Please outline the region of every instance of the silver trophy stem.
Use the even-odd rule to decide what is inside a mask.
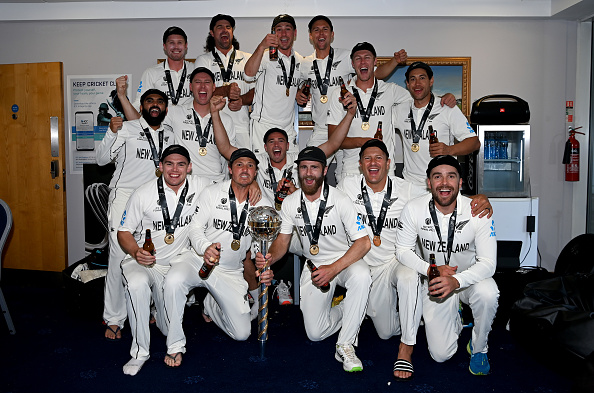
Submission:
[[[268,288],[263,282],[260,286],[259,302],[258,319],[258,339],[260,343],[260,355],[261,359],[265,359],[265,345],[267,340],[268,332]],[[268,242],[265,240],[260,240],[260,248],[262,255],[266,255],[268,251]],[[262,273],[269,269],[269,267],[265,267],[262,271]]]

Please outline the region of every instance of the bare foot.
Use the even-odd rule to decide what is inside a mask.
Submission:
[[[105,331],[105,338],[109,341],[116,341],[120,340],[122,336],[120,327],[117,325],[108,325]]]
[[[207,315],[203,312],[202,311],[202,316],[204,320],[208,323],[212,322],[212,319]]]
[[[166,365],[167,366],[173,368],[178,367],[181,365],[182,359],[182,354],[183,353],[179,352],[175,354],[166,354],[164,361]]]
[[[398,354],[397,359],[401,360],[405,360],[412,363],[412,355],[414,346],[408,345],[401,342],[399,346],[399,350]],[[394,371],[394,376],[397,378],[404,379],[408,378],[412,376],[411,372],[402,371]]]

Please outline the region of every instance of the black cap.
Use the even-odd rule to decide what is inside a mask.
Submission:
[[[272,29],[274,29],[279,23],[286,22],[292,25],[294,29],[296,29],[296,25],[295,21],[293,17],[287,14],[282,14],[275,17],[272,24]]]
[[[408,82],[409,75],[410,73],[411,72],[416,69],[422,69],[426,71],[428,77],[431,78],[433,77],[433,72],[431,68],[428,64],[425,63],[420,61],[416,61],[409,66],[405,73],[405,77]]]
[[[325,154],[319,147],[313,146],[309,146],[300,151],[297,159],[294,161],[298,163],[302,161],[315,161],[320,162],[326,165],[327,161],[327,158]]]
[[[218,21],[223,20],[224,20],[228,21],[233,29],[235,28],[235,20],[232,16],[223,14],[216,14],[211,20],[209,30],[213,30],[213,29]]]
[[[247,157],[253,159],[256,165],[260,164],[254,153],[250,150],[246,148],[239,148],[232,153],[229,160],[229,166],[231,166],[235,160],[236,160],[243,157]]]
[[[314,17],[313,17],[308,24],[308,30],[311,32],[312,27],[314,23],[320,20],[322,20],[328,23],[329,26],[331,31],[333,31],[333,25],[330,19],[327,17],[323,15],[318,15]]]
[[[383,151],[386,155],[386,158],[389,158],[389,154],[386,146],[384,142],[378,139],[370,139],[363,144],[360,149],[359,157],[361,160],[361,158],[365,149],[372,147],[376,147]]]
[[[181,155],[187,159],[189,164],[191,162],[190,155],[187,149],[184,147],[180,145],[175,144],[169,146],[163,151],[161,155],[160,162],[163,162],[167,156],[174,154],[178,154]]]
[[[168,98],[165,92],[162,91],[158,89],[149,89],[142,94],[140,101],[141,105],[143,104],[145,100],[149,95],[156,94],[160,96],[164,99],[167,108],[168,104]]]
[[[170,27],[164,32],[163,37],[163,44],[165,44],[167,40],[167,38],[171,35],[179,35],[183,37],[186,42],[187,42],[187,36],[183,29],[180,28],[176,26],[171,26],[173,27]]]
[[[460,177],[462,175],[462,171],[461,166],[459,162],[455,157],[448,155],[441,155],[433,158],[428,165],[426,173],[428,178],[430,177],[431,170],[436,167],[442,165],[448,165],[454,167],[457,171]]]
[[[270,128],[265,134],[263,139],[264,143],[267,143],[267,141],[270,135],[271,134],[275,132],[281,133],[285,138],[287,141],[288,143],[288,135],[285,130],[278,128]]]
[[[377,57],[375,49],[371,43],[367,42],[360,42],[355,45],[352,50],[350,56],[351,60],[352,60],[354,55],[357,51],[366,50],[370,51],[373,55],[375,57]]]
[[[201,73],[205,73],[209,75],[213,81],[214,84],[215,80],[215,77],[212,71],[209,69],[205,67],[199,67],[195,69],[194,69],[191,74],[189,80],[191,84],[196,74]]]

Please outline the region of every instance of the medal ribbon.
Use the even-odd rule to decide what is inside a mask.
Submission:
[[[324,79],[322,80],[317,64],[317,60],[314,59],[313,63],[313,67],[316,78],[317,84],[320,92],[322,96],[327,94],[327,92],[329,85],[331,68],[333,63],[333,58],[334,52],[333,48],[330,48],[330,52],[328,57],[328,61],[326,66],[326,70]]]
[[[419,129],[417,130],[414,120],[412,109],[412,103],[409,112],[409,116],[411,120],[411,130],[413,137],[413,143],[419,143],[424,126],[427,119],[431,111],[434,104],[434,96],[432,92],[431,94],[430,101],[426,108],[421,120],[419,124]]]
[[[174,91],[173,82],[172,84],[171,74],[170,70],[165,70],[166,79],[168,86],[171,101],[173,105],[177,105],[182,92],[187,72],[185,61],[184,66],[181,78],[178,87],[177,92]],[[163,62],[165,68],[165,61],[164,63]]]
[[[301,194],[301,201],[300,201],[303,218],[305,226],[305,230],[311,245],[317,245],[321,230],[321,226],[327,202],[328,195],[329,191],[329,187],[327,183],[324,183],[323,194],[323,198],[320,202],[317,215],[315,226],[312,231],[311,223],[305,202],[303,196],[303,191]]]
[[[223,80],[223,82],[229,82],[231,78],[231,74],[233,65],[235,60],[235,52],[236,54],[235,48],[232,52],[228,62],[227,68],[226,72],[223,63],[220,57],[216,51],[212,52],[213,56],[219,67],[221,71],[221,76]]]
[[[278,185],[274,172],[274,168],[271,165],[269,161],[268,164],[268,170],[272,187],[273,187],[272,190],[275,191]],[[286,178],[288,169],[290,168],[286,168],[283,173],[282,177],[280,178]]]
[[[159,166],[160,158],[163,148],[163,131],[157,131],[158,136],[159,140],[159,149],[158,153],[149,128],[148,127],[143,129],[146,137],[152,152],[152,159],[156,168],[160,167]]]
[[[292,79],[294,74],[295,66],[295,57],[293,54],[291,57],[291,63],[289,77],[287,78],[286,68],[285,67],[283,61],[279,57],[279,61],[283,74],[283,76],[285,80],[285,85],[287,90],[289,90],[291,86]]]
[[[374,79],[374,85],[368,105],[366,109],[364,108],[360,97],[357,88],[353,87],[352,91],[356,99],[359,112],[363,122],[368,122],[377,96],[378,86],[378,81]]]
[[[166,199],[165,194],[163,182],[163,178],[162,176],[157,179],[157,183],[159,199],[159,203],[161,207],[165,228],[168,235],[173,235],[176,227],[178,226],[181,214],[185,201],[186,196],[189,186],[189,182],[186,178],[186,184],[180,195],[174,215],[172,220],[170,217]]]
[[[229,191],[229,197],[231,216],[231,221],[233,233],[233,239],[239,241],[244,230],[247,215],[249,204],[249,192],[248,194],[243,208],[238,223],[237,213],[236,198],[233,190],[230,184]]]
[[[212,118],[209,118],[209,120],[205,128],[204,135],[202,132],[200,119],[196,113],[193,109],[193,113],[194,119],[196,132],[198,137],[200,141],[199,143],[200,147],[205,148],[208,140],[208,138],[210,129],[212,122]]]
[[[444,260],[446,265],[449,265],[450,260],[452,251],[453,243],[456,222],[457,210],[457,206],[453,212],[450,218],[448,228],[447,251],[447,257],[444,253]],[[443,243],[440,229],[439,224],[436,213],[435,204],[433,198],[429,202],[429,209],[431,216],[437,235],[439,239],[440,243]]]
[[[361,187],[362,195],[364,203],[368,217],[368,221],[374,235],[376,236],[380,236],[385,220],[386,215],[389,205],[391,196],[392,188],[392,182],[390,178],[388,178],[388,181],[386,193],[384,195],[380,211],[377,222],[376,222],[375,218],[368,193],[363,178],[361,181]]]

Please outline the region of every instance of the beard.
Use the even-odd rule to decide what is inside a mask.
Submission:
[[[301,189],[305,195],[313,195],[319,190],[323,183],[324,177],[325,176],[319,176],[321,177],[316,177],[313,185],[309,185],[305,184],[305,181],[304,181],[306,177],[299,177],[299,180]]]
[[[457,196],[458,194],[458,190],[452,189],[450,195],[446,197],[441,196],[439,192],[435,190],[432,189],[431,191],[433,198],[434,202],[438,205],[445,207],[451,206],[452,204],[456,203]]]
[[[156,107],[152,107],[147,110],[144,108],[142,108],[142,116],[150,126],[160,126],[166,115],[166,112],[160,112],[160,114],[156,117],[151,116],[150,114],[150,110]]]

